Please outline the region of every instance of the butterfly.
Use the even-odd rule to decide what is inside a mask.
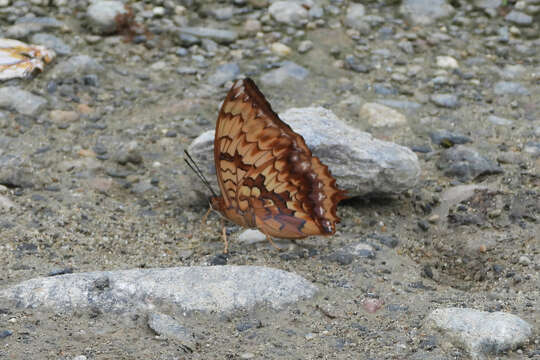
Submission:
[[[345,192],[339,189],[327,166],[311,153],[302,136],[281,120],[252,80],[248,78],[236,81],[228,93],[221,107],[217,121],[214,142],[214,159],[217,177],[221,195],[214,194],[210,199],[211,208],[227,219],[245,228],[258,228],[275,247],[270,237],[298,239],[313,235],[331,235],[335,233],[335,226],[340,220],[336,214],[336,207],[340,200],[346,198]],[[227,252],[227,242],[224,230],[225,252]],[[199,169],[198,176],[204,178]],[[205,178],[204,183],[211,188]]]

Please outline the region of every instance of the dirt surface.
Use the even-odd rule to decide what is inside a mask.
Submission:
[[[156,337],[143,314],[119,316],[100,313],[57,314],[37,309],[0,308],[0,330],[12,333],[0,339],[0,358],[15,359],[153,359],[466,359],[469,355],[442,335],[423,329],[423,320],[432,309],[453,306],[512,313],[529,322],[538,335],[540,287],[540,175],[539,170],[540,107],[538,22],[511,30],[510,41],[497,41],[501,28],[516,27],[498,13],[492,18],[465,1],[452,1],[457,13],[430,25],[412,24],[398,12],[399,4],[369,2],[365,12],[382,17],[382,23],[373,22],[367,35],[340,24],[350,5],[346,2],[317,2],[326,10],[319,25],[295,28],[275,23],[254,1],[238,1],[233,9],[248,9],[221,23],[210,12],[231,4],[206,2],[185,7],[183,15],[190,25],[238,30],[241,38],[230,45],[186,45],[168,30],[166,19],[172,19],[176,8],[159,3],[171,15],[138,19],[152,36],[138,44],[126,35],[94,36],[85,24],[85,2],[75,5],[48,6],[27,5],[33,14],[60,19],[70,30],[45,30],[71,45],[71,55],[59,56],[42,74],[29,81],[13,80],[8,83],[47,98],[48,106],[34,117],[3,109],[0,118],[0,156],[4,170],[0,196],[14,206],[0,208],[0,288],[50,273],[217,264],[222,263],[219,218],[212,214],[204,225],[199,222],[208,208],[183,161],[183,151],[198,134],[214,127],[218,109],[231,81],[215,86],[206,81],[225,61],[239,64],[241,74],[257,79],[283,60],[269,50],[272,42],[281,41],[293,50],[286,58],[310,70],[305,80],[288,79],[280,86],[259,84],[277,112],[293,107],[323,105],[351,124],[382,139],[416,148],[423,172],[416,188],[392,198],[356,198],[341,202],[338,213],[342,220],[334,237],[280,243],[286,248],[280,253],[266,243],[247,245],[234,242],[241,229],[228,224],[231,242],[226,264],[267,266],[294,272],[313,282],[321,290],[316,297],[276,312],[264,308],[232,314],[200,314],[177,320],[194,331],[198,343],[190,352],[177,342]],[[440,128],[469,137],[467,145],[500,166],[503,172],[462,179],[437,165],[445,147],[431,141],[429,134]],[[362,104],[379,99],[409,100],[421,105],[415,110],[397,109],[408,117],[406,127],[374,129],[358,114]],[[80,75],[53,77],[52,69],[70,56],[86,54],[101,64],[97,84],[90,85]],[[537,334],[521,348],[500,356],[509,359],[540,358],[540,341]],[[339,257],[339,248],[365,241],[374,248],[370,256]],[[457,94],[460,103],[454,107],[439,107],[429,97],[437,93]],[[496,93],[495,84],[500,81],[518,82],[528,93]],[[262,18],[261,36],[242,31],[248,17]],[[0,20],[0,29],[5,31],[22,15],[15,4],[8,17]],[[458,69],[437,67],[436,55],[457,58]],[[368,68],[368,72],[350,70],[345,59],[351,53]],[[452,192],[463,193],[463,185],[478,185],[465,200],[455,201]],[[54,109],[77,113],[75,120],[53,117]],[[303,54],[296,50],[302,40],[311,40],[314,48]],[[501,126],[487,120],[489,114],[512,120]],[[508,80],[508,65],[520,65],[519,74]],[[196,67],[195,75],[178,74],[177,67]],[[415,46],[411,54],[397,44],[406,40]],[[188,49],[189,56],[177,56],[179,47]],[[369,303],[379,304],[380,310],[369,312]],[[145,3],[141,7],[149,11],[158,4]],[[8,156],[21,160],[14,168]]]

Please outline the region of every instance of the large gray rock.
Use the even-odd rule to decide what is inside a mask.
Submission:
[[[446,0],[404,0],[400,8],[401,14],[409,18],[413,23],[421,25],[428,25],[440,19],[448,17],[454,14],[455,10]]]
[[[426,320],[426,326],[440,331],[446,338],[450,338],[457,346],[465,348],[473,359],[483,359],[489,354],[498,354],[515,348],[527,342],[532,333],[532,326],[517,316],[508,313],[500,312],[492,312],[492,313],[465,308],[445,308],[433,310]]]
[[[0,108],[4,108],[12,110],[25,115],[36,116],[43,110],[47,104],[47,100],[41,96],[35,95],[27,91],[14,86],[5,86],[0,88]]]
[[[409,149],[394,143],[374,139],[370,134],[361,131],[348,125],[334,115],[330,110],[320,107],[310,107],[308,108],[292,108],[279,115],[281,119],[291,126],[293,130],[302,135],[313,154],[319,157],[323,163],[327,165],[335,178],[340,188],[347,190],[349,196],[354,196],[370,194],[377,195],[383,195],[399,193],[414,186],[420,174],[420,166],[417,156]],[[213,149],[214,131],[209,131],[202,134],[191,143],[189,150],[191,154],[207,174],[215,174],[213,158]],[[208,176],[211,183],[217,188],[215,176]]]
[[[266,305],[276,309],[304,298],[312,297],[318,289],[304,278],[295,274],[276,269],[256,266],[216,266],[200,267],[196,266],[158,269],[139,269],[68,274],[61,276],[31,279],[5,289],[0,290],[0,301],[6,301],[23,308],[50,308],[60,312],[69,312],[82,309],[97,308],[104,312],[148,311],[171,310],[177,313],[196,311],[223,313],[238,310],[249,310],[258,305]]]

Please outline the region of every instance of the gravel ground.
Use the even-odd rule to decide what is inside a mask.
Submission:
[[[70,273],[204,265],[253,265],[280,269],[298,274],[319,288],[315,296],[276,310],[262,305],[230,312],[174,313],[170,316],[82,309],[68,312],[18,306],[0,301],[0,359],[395,359],[540,358],[540,225],[540,1],[427,0],[377,1],[314,0],[298,1],[237,0],[229,2],[179,0],[127,1],[128,7],[117,1],[0,0],[0,36],[46,46],[55,50],[58,57],[33,79],[3,81],[0,91],[0,290],[32,278]],[[396,195],[369,194],[342,202],[337,212],[342,219],[335,237],[279,242],[285,251],[278,252],[265,242],[247,243],[236,239],[242,230],[229,224],[230,256],[221,256],[219,217],[212,215],[200,225],[208,204],[184,163],[183,152],[198,135],[214,127],[219,106],[234,78],[249,76],[257,82],[277,112],[311,106],[326,107],[351,126],[414,150],[422,168],[417,185]],[[477,310],[489,315],[498,312],[515,315],[529,324],[533,334],[512,325],[510,340],[494,338],[489,346],[477,344],[484,334],[478,329],[489,317],[477,319]],[[441,313],[459,323],[460,331],[440,320]],[[469,309],[473,315],[461,317],[446,308]],[[190,343],[170,334],[194,334]]]

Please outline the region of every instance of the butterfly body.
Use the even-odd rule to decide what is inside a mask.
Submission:
[[[278,117],[252,80],[244,79],[235,82],[222,105],[217,122],[214,143],[214,158],[221,195],[210,198],[212,208],[220,213],[226,218],[241,226],[249,228],[257,228],[268,236],[295,239],[313,235],[330,235],[335,233],[335,224],[340,221],[336,214],[337,203],[345,197],[344,192],[338,189],[328,169],[318,158],[313,156],[301,135],[296,133]]]

